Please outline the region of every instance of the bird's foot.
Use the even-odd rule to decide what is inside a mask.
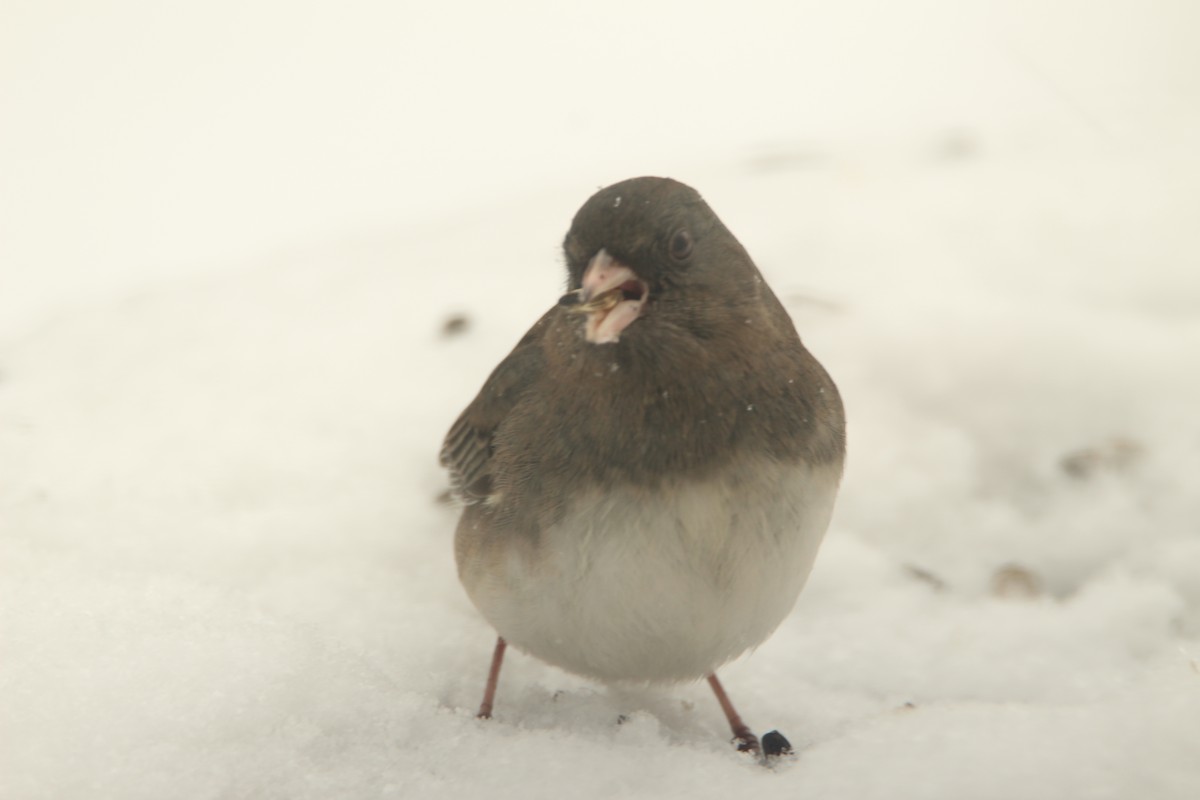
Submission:
[[[757,757],[760,763],[764,766],[770,767],[782,757],[793,755],[794,751],[786,737],[777,730],[773,730],[765,734],[761,740],[749,730],[744,728],[737,731],[732,741],[740,752],[744,752]]]
[[[762,752],[758,737],[746,726],[740,726],[734,729],[734,736],[732,740],[738,751],[758,755]]]

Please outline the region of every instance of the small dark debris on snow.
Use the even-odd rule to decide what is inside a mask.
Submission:
[[[1122,437],[1115,437],[1109,440],[1093,446],[1078,449],[1063,456],[1060,461],[1060,466],[1067,475],[1078,480],[1087,480],[1102,471],[1118,472],[1130,468],[1143,456],[1144,448],[1138,442]]]
[[[994,596],[1011,599],[1033,599],[1043,594],[1042,582],[1039,576],[1030,570],[1018,564],[1007,564],[997,569],[993,574],[991,581],[991,589]]]
[[[471,322],[470,318],[464,313],[456,313],[448,316],[443,322],[441,330],[441,334],[443,338],[451,338],[466,332],[469,329]]]
[[[772,730],[762,736],[761,743],[762,750],[764,757],[768,758],[786,755],[792,755],[794,751],[790,743],[785,736],[781,734],[778,730]]]
[[[911,564],[905,564],[904,569],[906,573],[915,579],[928,585],[936,592],[944,591],[947,587],[945,581],[931,572],[919,566]]]

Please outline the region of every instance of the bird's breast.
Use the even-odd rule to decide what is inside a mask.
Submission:
[[[831,515],[842,465],[781,464],[768,459],[745,459],[704,480],[678,481],[647,489],[634,484],[583,489],[570,499],[561,518],[535,538],[509,535],[478,548],[461,548],[460,573],[475,604],[508,642],[548,662],[577,673],[609,681],[675,681],[702,677],[766,638],[791,609],[809,573]]]

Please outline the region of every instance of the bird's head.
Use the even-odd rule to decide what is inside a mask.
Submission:
[[[714,335],[723,318],[758,299],[762,279],[746,253],[694,189],[667,178],[643,177],[619,182],[596,193],[579,210],[564,241],[569,290],[559,303],[583,317],[584,337],[593,344],[615,344],[628,330],[632,336],[638,327],[671,324],[701,336]]]

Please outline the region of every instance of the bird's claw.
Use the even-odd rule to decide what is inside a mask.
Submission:
[[[771,767],[781,757],[793,755],[794,751],[786,737],[777,730],[772,730],[764,735],[761,740],[752,733],[747,731],[735,736],[732,740],[739,752],[747,753],[756,757],[763,766]]]
[[[757,737],[751,733],[746,733],[735,736],[732,740],[739,752],[749,753],[753,755],[759,755],[761,751],[760,743]]]

